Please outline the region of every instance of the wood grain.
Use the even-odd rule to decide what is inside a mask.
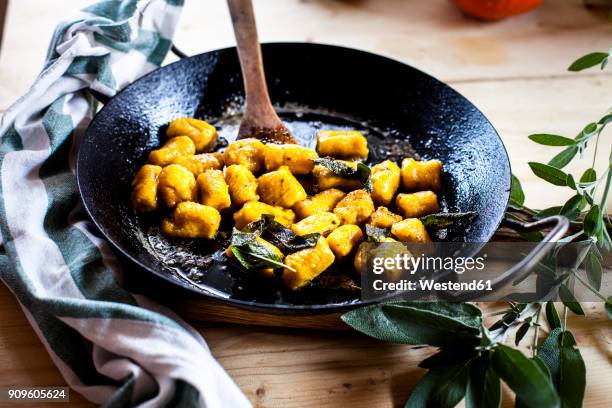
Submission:
[[[482,109],[498,130],[510,154],[513,171],[523,181],[530,206],[543,207],[557,203],[567,194],[564,190],[547,186],[534,177],[525,164],[529,161],[548,161],[552,150],[527,143],[526,135],[536,132],[550,132],[572,136],[585,124],[607,110],[612,96],[611,73],[594,70],[579,74],[568,73],[566,68],[573,59],[587,52],[607,49],[612,35],[612,25],[602,16],[590,13],[580,6],[580,1],[549,0],[535,12],[500,22],[482,23],[464,17],[447,1],[361,0],[254,0],[262,41],[312,41],[349,46],[367,50],[407,62],[450,83]],[[213,353],[257,407],[384,407],[401,405],[423,372],[415,365],[434,350],[383,344],[355,333],[196,322],[195,326],[207,340]],[[90,4],[93,0],[63,0],[60,8],[53,2],[21,0],[11,2],[0,60],[0,111],[26,90],[39,71],[54,26],[75,11]],[[65,384],[10,292],[0,284],[0,385],[40,386]],[[569,324],[576,336],[587,367],[586,407],[608,407],[612,361],[612,326],[602,313],[601,305],[589,305],[587,318],[569,317]],[[187,2],[176,37],[177,44],[190,54],[233,44],[233,35],[224,0]],[[243,315],[231,310],[212,310],[207,317],[218,320],[228,316],[244,320]],[[73,392],[69,407],[92,406]],[[334,316],[327,323],[330,328],[338,327]],[[512,399],[509,393],[503,406],[512,407]],[[311,324],[298,319],[294,325]]]

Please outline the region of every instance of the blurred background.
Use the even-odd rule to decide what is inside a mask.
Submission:
[[[612,27],[607,0],[588,0],[588,8],[583,0],[546,0],[532,11],[494,21],[485,21],[467,16],[448,0],[254,0],[261,40],[265,42],[280,41],[307,41],[348,46],[388,56],[414,66],[448,83],[477,105],[497,128],[509,152],[514,173],[522,180],[527,197],[527,205],[538,208],[556,205],[571,195],[570,190],[557,188],[539,180],[530,172],[527,161],[547,161],[558,151],[530,142],[526,137],[532,133],[555,133],[573,137],[589,122],[597,120],[612,106],[612,70],[601,71],[597,68],[579,73],[567,72],[568,65],[582,55],[594,51],[607,51],[612,41]],[[89,0],[64,0],[57,2],[34,0],[11,0],[8,5],[4,37],[0,52],[0,110],[5,109],[26,90],[41,69],[49,39],[57,23],[93,2]],[[175,40],[180,48],[190,54],[233,45],[234,41],[225,0],[187,0]],[[501,17],[519,10],[521,6],[534,7],[542,0],[508,0],[514,9],[493,11],[493,17]],[[466,9],[482,3],[476,0],[456,0]],[[603,167],[608,160],[605,147],[600,154],[599,166]],[[581,174],[582,165],[578,163],[567,169]],[[321,61],[325,64],[341,64],[343,61]],[[591,155],[587,153],[583,164],[590,163]],[[480,8],[485,14],[492,11]],[[176,58],[170,55],[168,62]]]

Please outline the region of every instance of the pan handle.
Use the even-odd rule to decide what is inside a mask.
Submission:
[[[541,242],[523,259],[497,277],[490,283],[493,291],[497,290],[506,285],[511,281],[520,280],[526,276],[554,247],[546,244],[553,242],[557,242],[562,238],[569,227],[569,222],[566,217],[555,215],[536,221],[527,223],[505,218],[501,224],[516,230],[525,232],[541,230],[547,227],[552,227]],[[453,292],[444,292],[444,298],[453,301],[462,302],[471,300],[487,293],[484,291],[478,291],[462,292],[457,291]]]

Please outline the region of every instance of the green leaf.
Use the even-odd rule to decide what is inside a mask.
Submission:
[[[472,363],[466,396],[466,408],[496,408],[500,407],[502,399],[501,390],[501,380],[491,365],[489,359],[489,351],[476,360]]]
[[[440,347],[473,344],[478,344],[478,336],[482,322],[482,312],[475,306],[468,303],[401,302],[393,302],[384,304],[369,306],[348,312],[342,316],[342,320],[355,329],[369,336],[385,341],[394,343],[418,345],[426,344]]]
[[[569,331],[562,331],[559,327],[550,333],[547,338],[538,351],[538,357],[545,363],[549,370],[552,380],[556,387],[561,398],[561,406],[569,408],[582,407],[586,383],[586,371],[584,363],[573,336]]]
[[[537,143],[542,145],[553,146],[568,146],[573,145],[577,142],[573,139],[562,136],[551,134],[533,134],[528,136],[531,140]]]
[[[575,157],[578,152],[578,147],[574,146],[570,146],[559,153],[550,160],[548,164],[550,166],[560,169],[564,167]]]
[[[556,408],[559,404],[559,400],[551,382],[534,361],[529,359],[519,351],[511,348],[502,344],[498,345],[493,353],[492,360],[493,366],[496,372],[504,381],[528,407],[541,408]]]
[[[556,309],[554,302],[550,301],[549,300],[546,304],[545,309],[545,313],[547,320],[548,323],[551,329],[561,328],[561,323],[560,318]]]
[[[570,309],[574,313],[578,315],[585,315],[585,314],[580,304],[576,299],[571,290],[563,283],[559,288],[559,295],[564,305]]]
[[[525,199],[525,195],[520,182],[518,178],[514,175],[512,175],[511,180],[511,189],[510,200],[509,205],[513,208],[519,210],[523,207]]]
[[[612,320],[612,297],[611,295],[605,303],[605,309],[609,319]]]
[[[515,340],[515,345],[518,346],[520,342],[524,337],[527,333],[531,327],[531,319],[529,319],[529,320],[522,324],[519,328],[516,333]]]
[[[477,216],[475,212],[459,212],[457,213],[440,213],[432,214],[419,218],[424,225],[424,226],[430,229],[443,229],[448,228],[456,224],[463,222],[468,222]]]
[[[596,181],[596,173],[595,169],[591,168],[588,168],[583,174],[580,179],[580,183],[588,183]]]
[[[535,175],[552,184],[559,186],[567,186],[567,174],[560,170],[552,166],[540,163],[533,162],[529,162],[528,164]]]
[[[551,376],[549,371],[547,367],[543,361],[537,356],[535,356],[531,358],[531,359],[537,366],[540,370],[549,380],[550,381],[551,380]],[[515,408],[526,408],[529,406],[519,398],[517,396],[515,403]]]
[[[249,271],[267,268],[282,268],[293,269],[283,263],[281,258],[267,246],[256,240],[258,235],[251,233],[245,233],[234,229],[231,242],[231,250],[238,261]]]
[[[571,71],[577,72],[603,63],[606,58],[608,57],[608,53],[600,52],[595,52],[587,54],[581,57],[575,61],[569,66],[568,70]]]
[[[584,220],[583,227],[585,233],[589,236],[594,236],[598,235],[600,231],[603,226],[603,221],[601,215],[600,209],[598,205],[593,205],[589,211]]]
[[[533,217],[538,220],[541,219],[549,217],[553,215],[559,215],[562,207],[560,206],[556,206],[554,207],[550,207],[540,211]]]
[[[585,260],[585,266],[587,278],[589,282],[596,290],[600,290],[601,286],[602,276],[603,271],[601,258],[596,245],[592,245],[590,250]]]
[[[561,209],[560,212],[561,215],[566,215],[566,216],[573,213],[577,211],[583,202],[583,197],[580,195],[575,195],[568,200]]]
[[[575,190],[577,189],[575,181],[572,175],[571,174],[567,174],[566,181],[566,185],[572,189]]]
[[[452,363],[444,363],[443,368],[432,368],[419,382],[413,391],[405,406],[408,407],[436,407],[451,408],[456,406],[463,398],[465,394],[472,360],[475,352],[472,348],[469,354],[453,353],[446,351],[441,351],[455,361]],[[450,354],[456,354],[452,358]]]

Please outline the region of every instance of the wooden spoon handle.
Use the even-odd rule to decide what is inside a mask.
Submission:
[[[235,34],[240,61],[244,84],[246,101],[245,116],[253,119],[257,118],[263,122],[267,122],[264,118],[269,118],[274,121],[273,125],[277,125],[279,121],[278,117],[274,111],[269,96],[263,68],[263,61],[256,26],[252,2],[251,0],[228,0],[228,4]]]

